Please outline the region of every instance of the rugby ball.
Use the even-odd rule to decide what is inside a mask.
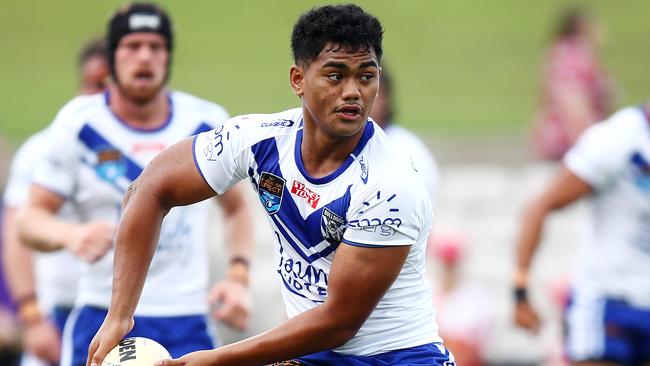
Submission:
[[[126,338],[119,342],[117,346],[108,353],[101,366],[153,366],[156,361],[167,359],[171,359],[169,352],[161,345],[155,341],[144,337],[135,337],[131,338]]]

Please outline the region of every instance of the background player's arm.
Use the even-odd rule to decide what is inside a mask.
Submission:
[[[23,242],[34,249],[47,252],[66,249],[87,262],[95,262],[104,256],[111,247],[114,231],[113,225],[98,220],[82,224],[78,224],[59,219],[56,215],[65,202],[65,198],[38,185],[32,185],[27,204],[18,213],[18,224],[20,237]]]
[[[90,344],[88,364],[100,365],[106,355],[127,333],[133,327],[133,317],[158,239],[163,218],[172,207],[191,204],[213,197],[215,193],[201,176],[194,163],[191,139],[186,139],[165,150],[154,158],[139,177],[129,188],[124,198],[122,219],[118,229],[115,248],[113,287],[111,303],[106,319]]]
[[[547,216],[551,211],[556,210],[576,201],[592,191],[591,186],[563,165],[560,170],[543,193],[529,204],[524,212],[517,243],[517,261],[516,272],[513,280],[515,288],[526,289],[529,270],[533,256],[539,244],[544,224]],[[518,299],[515,315],[515,320],[520,326],[535,330],[539,327],[539,318],[530,305],[526,298]]]
[[[279,326],[260,335],[215,350],[191,353],[177,360],[163,361],[162,366],[190,365],[249,365],[266,364],[337,347],[347,342],[355,335],[399,274],[409,252],[411,246],[401,246],[377,248],[366,248],[341,244],[336,252],[330,273],[328,287],[328,296],[323,304],[290,319]]]
[[[23,346],[27,350],[43,360],[56,364],[60,358],[60,335],[54,324],[42,315],[37,302],[32,252],[20,242],[16,221],[17,207],[6,207],[3,214],[3,261],[8,285],[12,296],[16,300],[19,318],[23,330],[22,335]]]
[[[243,330],[248,327],[251,304],[248,291],[249,279],[249,266],[254,238],[252,227],[253,218],[246,201],[244,182],[240,182],[223,194],[216,198],[223,211],[228,249],[229,266],[226,278],[214,285],[209,294],[209,301],[215,308],[213,315],[217,320],[222,321],[234,329]]]

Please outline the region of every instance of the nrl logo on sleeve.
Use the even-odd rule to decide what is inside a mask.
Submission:
[[[328,207],[324,207],[322,214],[321,221],[321,232],[325,240],[332,244],[338,244],[342,241],[344,232],[346,226],[345,219],[327,208]]]
[[[274,214],[279,211],[281,205],[282,197],[285,185],[285,180],[282,178],[267,172],[263,172],[260,177],[258,188],[258,194],[263,205],[269,214]]]

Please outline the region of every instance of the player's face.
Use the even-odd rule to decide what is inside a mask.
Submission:
[[[158,33],[136,32],[123,37],[120,41],[115,53],[115,71],[117,78],[116,83],[125,95],[139,102],[146,102],[152,99],[162,89],[166,79],[169,55],[166,45],[166,39]]]
[[[305,114],[305,123],[312,122],[327,134],[334,137],[347,137],[352,136],[362,131],[371,109],[378,90],[379,83],[378,79],[380,71],[377,57],[374,51],[366,52],[362,51],[351,53],[347,48],[329,44],[325,47],[318,57],[306,65],[300,66],[294,65],[291,70],[291,82],[295,93],[302,98]]]
[[[109,74],[110,73],[109,66],[106,60],[103,56],[97,55],[98,56],[93,56],[87,59],[82,66],[81,77],[80,94],[84,95],[100,93],[106,86],[106,81]]]

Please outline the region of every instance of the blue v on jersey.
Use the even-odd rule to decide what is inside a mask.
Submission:
[[[361,140],[343,165],[328,176],[316,178],[310,176],[304,168],[300,151],[302,140],[302,109],[298,108],[275,114],[238,116],[212,131],[201,133],[194,139],[194,154],[196,165],[208,184],[220,195],[242,179],[249,179],[258,194],[277,241],[275,252],[275,268],[283,284],[282,291],[288,315],[292,317],[321,304],[327,296],[328,277],[335,251],[341,243],[364,247],[411,246],[411,250],[399,275],[355,337],[334,351],[342,354],[357,355],[372,355],[441,341],[438,335],[430,288],[425,276],[425,247],[432,220],[432,209],[427,190],[411,160],[404,156],[377,125],[370,121],[366,123]]]

